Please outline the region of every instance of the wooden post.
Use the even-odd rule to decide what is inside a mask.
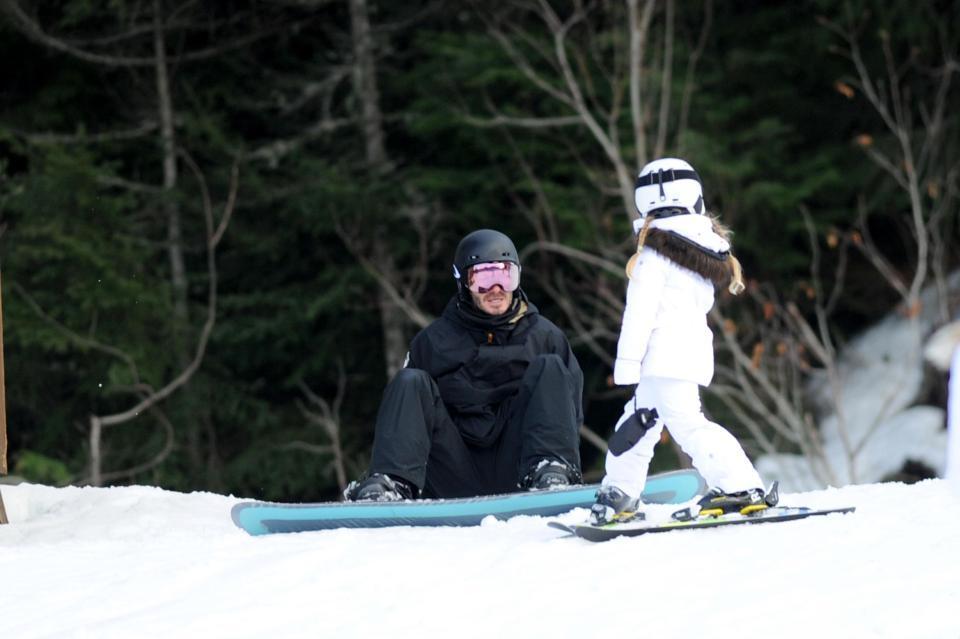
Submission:
[[[6,475],[8,471],[7,464],[7,440],[5,394],[5,385],[3,351],[2,297],[2,287],[0,287],[0,475]],[[0,492],[0,524],[7,524],[8,521],[2,498],[2,492]],[[2,269],[0,269],[0,274],[2,274]]]

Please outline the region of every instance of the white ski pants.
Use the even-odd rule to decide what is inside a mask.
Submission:
[[[602,484],[616,486],[631,496],[636,497],[642,493],[655,446],[665,425],[673,438],[691,458],[693,464],[711,488],[716,487],[726,492],[734,492],[763,487],[762,480],[735,437],[721,426],[708,420],[702,413],[698,384],[690,381],[656,377],[642,377],[636,389],[635,396],[626,403],[623,414],[616,425],[618,429],[634,412],[636,408],[656,408],[659,418],[634,447],[617,457],[608,452],[606,458],[606,475]]]

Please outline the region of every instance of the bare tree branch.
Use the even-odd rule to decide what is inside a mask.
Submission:
[[[90,51],[61,38],[48,34],[36,20],[24,12],[17,0],[1,0],[0,9],[9,15],[13,24],[25,35],[36,42],[56,51],[67,54],[84,61],[110,67],[152,67],[155,63],[155,57],[107,54]],[[214,58],[228,52],[246,47],[258,41],[287,29],[292,29],[308,21],[304,20],[296,23],[275,26],[227,41],[216,46],[199,49],[177,55],[177,62],[197,61]],[[138,29],[145,33],[151,33],[154,28],[144,25]]]
[[[338,376],[337,391],[332,404],[318,395],[302,380],[298,380],[297,384],[301,391],[316,410],[312,410],[299,401],[297,403],[302,415],[311,423],[320,426],[330,443],[326,445],[319,445],[298,441],[286,443],[285,447],[298,449],[317,454],[330,454],[332,458],[331,462],[340,490],[344,490],[347,486],[346,457],[342,446],[340,409],[345,395],[346,383],[346,376],[343,369],[342,362],[338,362]]]
[[[660,104],[656,143],[654,149],[654,157],[663,157],[665,153],[672,94],[673,72],[674,35],[674,0],[665,0],[665,6],[664,51],[661,75]]]
[[[638,0],[627,0],[630,49],[629,79],[631,112],[631,120],[634,134],[635,156],[635,172],[639,173],[641,169],[647,162],[647,146],[645,128],[645,120],[642,107],[642,99],[643,63],[648,35],[655,5],[655,0],[646,0],[642,14],[638,13]]]
[[[125,179],[118,176],[102,174],[98,174],[94,178],[97,184],[111,188],[117,188],[136,193],[141,193],[153,196],[160,195],[163,191],[162,187],[159,187],[153,184],[143,183]]]
[[[45,146],[56,145],[92,144],[138,139],[153,134],[160,127],[157,122],[148,121],[142,123],[138,126],[128,129],[111,131],[93,132],[84,131],[72,134],[56,133],[51,132],[43,133],[37,133],[24,131],[13,128],[7,128],[10,132],[30,144]]]
[[[540,241],[526,245],[520,253],[521,262],[534,251],[547,251],[563,255],[597,267],[621,279],[627,279],[623,266],[587,252],[554,242]]]
[[[99,484],[110,482],[120,479],[132,477],[157,467],[173,452],[175,445],[175,431],[173,425],[162,411],[153,405],[148,412],[158,421],[162,428],[164,436],[164,443],[160,450],[149,460],[124,470],[107,472],[99,474]],[[93,482],[89,478],[80,483]]]
[[[585,424],[582,424],[579,429],[580,436],[587,442],[592,445],[602,453],[606,453],[608,449],[608,444],[606,440],[595,431]]]
[[[695,75],[698,64],[704,53],[712,27],[713,17],[713,0],[704,0],[704,22],[701,29],[699,38],[688,59],[687,68],[683,86],[679,119],[676,132],[679,154],[683,155],[684,150],[683,146],[684,134],[687,129],[689,114],[691,106]]]
[[[282,159],[299,150],[306,144],[344,127],[354,125],[354,119],[335,119],[331,120],[322,120],[311,125],[296,136],[275,140],[267,144],[245,154],[244,159],[249,160],[265,160],[271,168],[276,168]]]
[[[121,349],[103,343],[91,337],[81,335],[57,321],[46,312],[18,282],[12,284],[14,290],[22,297],[24,301],[39,318],[82,349],[89,349],[101,352],[119,360],[124,363],[130,372],[132,380],[137,384],[141,383],[138,367],[132,357]]]
[[[217,237],[214,227],[213,213],[203,176],[196,164],[189,155],[183,152],[186,163],[197,179],[203,193],[202,202],[207,238],[207,263],[208,287],[207,315],[196,345],[193,358],[181,372],[163,387],[144,396],[135,405],[124,411],[107,415],[90,415],[91,430],[90,439],[91,471],[90,480],[94,485],[100,485],[105,480],[101,468],[102,461],[100,445],[102,433],[106,428],[127,422],[137,417],[142,413],[153,408],[186,384],[200,367],[205,356],[206,348],[216,320],[217,304],[217,283],[216,250],[222,233]],[[230,211],[225,211],[223,219],[229,219]]]
[[[579,126],[583,123],[579,116],[538,117],[513,117],[497,114],[490,118],[482,118],[465,114],[462,117],[464,122],[473,126],[483,128],[490,128],[507,126],[532,129],[549,128],[572,126]]]

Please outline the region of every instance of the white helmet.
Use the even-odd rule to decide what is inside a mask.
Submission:
[[[662,158],[649,163],[641,170],[635,185],[635,201],[641,220],[645,219],[648,214],[659,209],[680,209],[671,214],[687,213],[703,214],[705,210],[700,179],[693,167],[684,160],[673,158]]]

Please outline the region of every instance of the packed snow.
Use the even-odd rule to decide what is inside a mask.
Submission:
[[[940,479],[913,484],[872,484],[780,495],[782,503],[820,507],[856,506],[856,513],[781,523],[665,533],[592,544],[548,527],[544,517],[517,517],[505,523],[488,518],[481,527],[352,529],[252,537],[233,525],[229,511],[238,498],[206,493],[183,494],[150,487],[51,487],[27,484],[0,487],[11,524],[0,526],[0,618],[3,639],[199,637],[209,638],[386,637],[658,637],[858,637],[960,639],[960,494]],[[569,523],[585,518],[582,508],[558,518]]]

